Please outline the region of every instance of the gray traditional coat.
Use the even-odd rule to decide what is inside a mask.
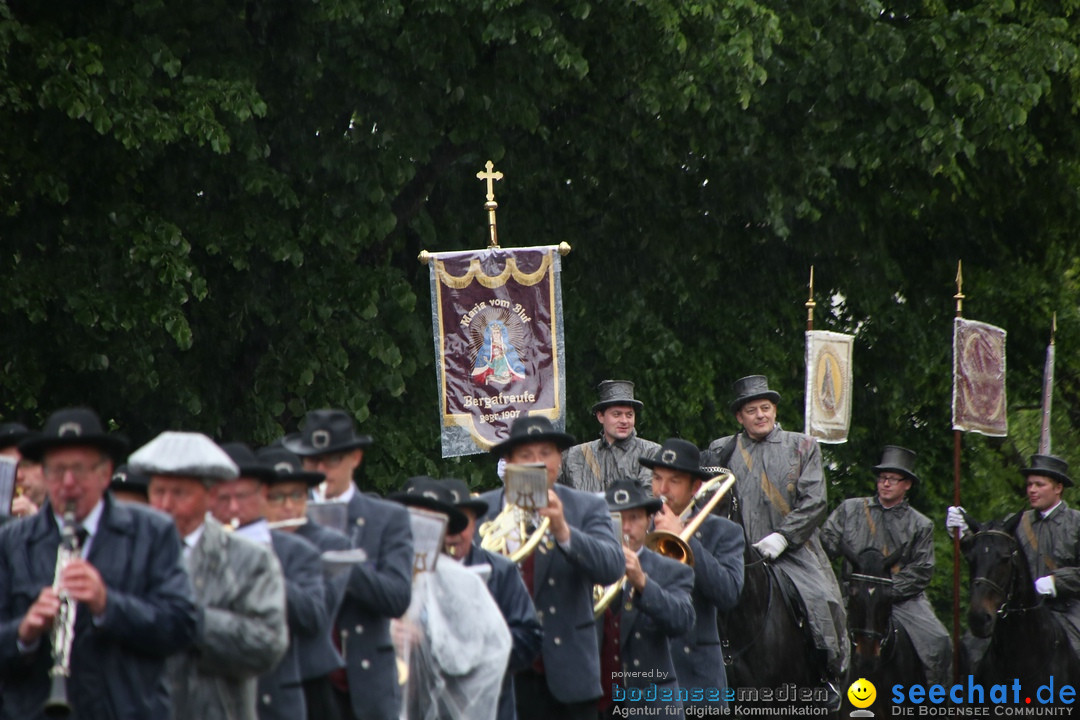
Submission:
[[[815,646],[826,654],[829,673],[838,679],[847,668],[850,648],[846,635],[846,615],[837,581],[820,541],[817,531],[827,512],[826,487],[818,443],[815,439],[803,434],[784,431],[777,425],[769,435],[760,441],[752,441],[742,433],[713,441],[708,448],[722,458],[730,457],[729,466],[737,478],[736,489],[741,502],[742,520],[748,543],[754,544],[774,532],[780,533],[788,542],[788,547],[774,562],[775,569],[788,577],[797,589],[804,606]]]
[[[1026,510],[1016,531],[1017,539],[1024,553],[1034,579],[1052,574],[1055,583],[1056,597],[1048,599],[1048,605],[1053,611],[1052,616],[1060,624],[1067,634],[1074,656],[1080,657],[1080,511],[1071,508],[1063,501],[1043,519],[1037,511]]]
[[[586,492],[603,492],[614,482],[627,476],[636,477],[643,487],[650,488],[652,471],[638,463],[640,457],[654,455],[660,446],[654,442],[642,439],[634,432],[625,439],[610,443],[602,435],[596,440],[573,446],[564,453],[561,483]]]
[[[894,620],[906,630],[925,668],[928,684],[950,685],[952,646],[948,631],[935,615],[925,593],[933,574],[934,565],[933,524],[928,518],[912,508],[906,500],[890,508],[881,507],[877,496],[847,499],[834,510],[821,529],[822,545],[831,558],[842,554],[841,543],[845,542],[856,553],[868,548],[875,548],[887,557],[899,549],[903,550],[892,570],[894,602],[892,615]]]
[[[226,533],[215,519],[207,517],[202,535],[186,560],[203,620],[193,648],[168,660],[168,675],[176,718],[198,718],[202,720],[256,720],[256,678],[275,667],[288,648],[288,631],[285,607],[285,585],[280,565],[270,548]]]

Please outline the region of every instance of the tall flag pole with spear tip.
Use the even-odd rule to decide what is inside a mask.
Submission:
[[[1042,404],[1042,418],[1039,448],[1039,453],[1045,455],[1051,454],[1051,410],[1052,406],[1055,356],[1056,312],[1052,315],[1052,326],[1050,340],[1047,348],[1044,369]]]
[[[962,262],[958,261],[956,280],[957,291],[955,295],[956,313],[954,321],[952,422],[954,433],[954,505],[961,506],[960,492],[962,433],[966,431],[1001,437],[1007,435],[1005,330],[991,325],[963,319],[963,291]],[[958,528],[953,535],[953,661],[954,677],[959,677],[960,575],[960,534]]]

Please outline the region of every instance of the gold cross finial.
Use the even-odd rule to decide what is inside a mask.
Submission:
[[[494,166],[492,161],[488,160],[485,166],[485,170],[478,172],[476,176],[478,179],[486,181],[487,187],[487,201],[484,208],[488,211],[489,221],[490,238],[489,247],[494,248],[498,247],[495,212],[498,206],[494,199],[493,182],[503,178],[503,173],[494,171]]]
[[[494,202],[493,182],[503,179],[503,173],[493,171],[494,166],[492,161],[488,160],[485,166],[485,170],[477,173],[476,177],[481,180],[485,180],[487,185],[487,191],[486,198],[488,202]]]

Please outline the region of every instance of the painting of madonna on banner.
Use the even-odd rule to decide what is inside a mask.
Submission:
[[[559,254],[556,246],[512,249],[492,248],[476,251],[432,254],[430,283],[432,298],[433,332],[441,415],[443,458],[485,452],[506,437],[515,418],[527,415],[545,415],[561,430],[565,423],[562,410],[566,398],[563,377],[564,358]]]

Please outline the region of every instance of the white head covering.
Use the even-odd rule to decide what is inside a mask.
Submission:
[[[162,475],[195,477],[207,480],[222,481],[236,479],[239,475],[239,468],[222,449],[209,438],[201,433],[166,431],[130,455],[128,462],[129,471],[139,472],[148,475]]]

